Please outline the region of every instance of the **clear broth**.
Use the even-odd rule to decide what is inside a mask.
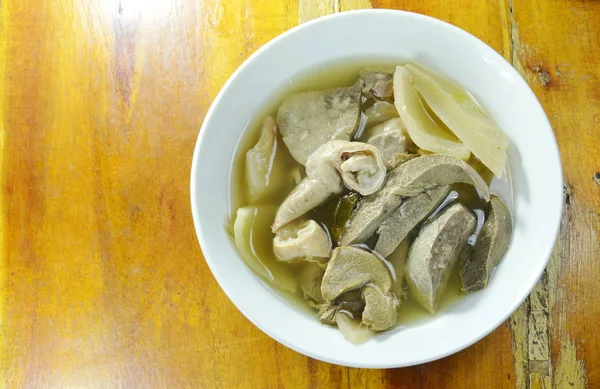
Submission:
[[[245,160],[246,152],[253,147],[259,139],[262,121],[267,116],[276,117],[277,110],[284,98],[291,94],[301,92],[351,86],[359,76],[360,70],[370,68],[392,71],[397,64],[401,64],[406,61],[390,58],[349,59],[316,67],[305,73],[291,78],[288,83],[275,92],[269,100],[250,122],[239,141],[231,168],[230,201],[230,219],[228,227],[231,232],[237,209],[244,206],[279,206],[294,186],[293,170],[298,169],[304,175],[304,168],[293,159],[279,137],[278,142],[278,152],[282,154],[281,158],[282,164],[273,167],[284,172],[284,179],[290,182],[283,185],[285,189],[264,197],[259,203],[250,203],[246,193],[245,170]],[[398,296],[401,301],[396,328],[406,327],[431,318],[431,314],[414,299],[407,290],[405,281],[403,296]],[[498,194],[512,211],[512,190],[509,167],[507,162],[504,176],[500,179],[494,178],[492,173],[473,156],[469,162],[491,187],[493,192]],[[444,312],[451,308],[455,302],[466,295],[461,289],[460,278],[456,267],[439,303],[438,312]],[[465,184],[456,184],[451,188],[458,193],[458,200],[470,209],[482,209],[487,216],[487,204],[479,196],[474,188]],[[284,291],[264,281],[283,300],[299,311],[306,312],[317,320],[316,311],[307,304],[300,290],[295,293]],[[274,235],[270,231],[262,230],[262,233],[254,235],[254,246],[260,246],[262,253],[270,252]],[[320,213],[323,206],[311,211],[311,218],[323,223],[327,216]],[[259,258],[266,263],[277,261],[274,254]],[[287,265],[294,273],[298,273],[301,263]],[[335,201],[349,192],[345,192],[329,201]],[[407,238],[412,241],[414,236]],[[363,105],[362,110],[368,108]],[[445,125],[438,121],[441,126]]]

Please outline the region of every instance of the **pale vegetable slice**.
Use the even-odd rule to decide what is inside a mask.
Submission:
[[[439,126],[428,114],[422,104],[411,82],[411,72],[403,66],[398,66],[394,75],[394,86],[395,106],[406,128],[406,130],[412,141],[420,148],[431,152],[450,155],[466,160],[470,157],[470,150],[462,143],[456,140],[453,135]]]
[[[413,72],[412,83],[425,100],[431,109],[439,118],[469,149],[479,159],[499,178],[502,174],[505,164],[505,151],[509,144],[507,137],[478,109],[477,105],[466,90],[454,84],[428,69],[416,64],[407,64],[406,68]]]
[[[256,203],[260,200],[267,194],[274,189],[276,179],[272,179],[274,163],[278,145],[277,132],[275,121],[272,117],[268,116],[263,120],[260,137],[255,146],[246,153],[246,178],[249,198],[252,203]]]
[[[345,339],[355,345],[359,345],[365,343],[374,336],[374,332],[364,326],[361,325],[359,320],[353,319],[348,315],[343,312],[338,312],[335,316],[335,320],[339,328]]]
[[[243,207],[238,209],[234,225],[234,240],[240,255],[247,265],[254,273],[272,284],[284,290],[295,292],[297,288],[296,281],[290,269],[285,265],[276,261],[271,249],[271,242],[273,238],[270,228],[276,209],[275,207],[268,207]]]
[[[465,103],[474,103],[474,102],[465,89],[456,83],[452,82],[448,79],[428,68],[417,63],[409,63],[404,66],[414,73],[415,70],[428,75],[435,79],[438,84],[441,88],[457,97],[461,102]]]

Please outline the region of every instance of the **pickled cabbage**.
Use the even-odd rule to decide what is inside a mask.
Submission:
[[[441,127],[429,116],[421,102],[411,82],[411,72],[403,66],[398,66],[394,75],[394,88],[395,106],[406,128],[406,130],[412,141],[420,148],[431,152],[450,155],[466,160],[470,157],[470,151],[464,144],[460,142],[450,133]]]
[[[361,325],[359,320],[353,319],[348,315],[342,312],[338,312],[335,317],[336,322],[345,339],[355,345],[359,345],[367,341],[374,336],[374,332],[365,327]]]
[[[256,145],[246,153],[246,179],[248,187],[249,200],[253,203],[260,201],[267,194],[275,189],[276,184],[279,180],[273,179],[275,159],[278,145],[277,130],[274,119],[268,115],[264,121],[261,130],[261,135]]]
[[[273,237],[270,226],[276,211],[276,207],[268,207],[243,207],[238,209],[234,225],[234,241],[240,255],[255,274],[276,286],[284,290],[295,292],[297,288],[296,281],[290,269],[284,264],[277,262],[271,249],[269,251]],[[269,243],[260,242],[259,244],[259,239],[267,239]]]
[[[509,144],[507,137],[481,112],[476,103],[465,89],[447,80],[430,70],[415,64],[407,64],[406,68],[410,70],[413,76],[412,83],[425,100],[431,109],[448,128],[455,134],[474,155],[498,177],[502,175],[505,164],[505,151]]]

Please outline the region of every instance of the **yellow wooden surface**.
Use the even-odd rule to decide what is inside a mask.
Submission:
[[[373,0],[281,0],[1,0],[0,5],[0,333],[0,385],[9,388],[239,388],[444,388],[600,388],[598,275],[600,271],[600,179],[593,179],[600,170],[600,2],[591,0]],[[189,203],[189,172],[193,148],[204,114],[223,83],[246,57],[272,38],[302,22],[325,14],[368,7],[412,10],[446,20],[474,34],[510,60],[527,79],[549,115],[561,150],[566,186],[566,204],[560,238],[546,274],[530,298],[505,324],[471,348],[442,360],[417,367],[391,370],[366,370],[342,368],[309,359],[274,342],[245,319],[220,290],[203,259],[193,228]]]

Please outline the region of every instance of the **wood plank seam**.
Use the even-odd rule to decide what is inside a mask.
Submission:
[[[531,294],[509,321],[513,335],[513,352],[515,359],[516,384],[518,389],[543,388],[551,388],[551,365],[548,329],[548,313],[540,302],[548,300],[548,292],[546,284],[543,280],[546,274],[536,286]],[[505,56],[521,74],[525,77],[525,72],[519,61],[519,52],[521,48],[519,36],[518,25],[515,19],[513,0],[508,0],[505,7],[502,3],[501,8],[507,9],[507,17],[503,26],[503,31],[507,31],[510,38],[508,50],[505,45]]]
[[[6,184],[6,168],[5,164],[6,144],[6,129],[5,125],[6,121],[7,72],[8,50],[9,41],[8,36],[8,24],[9,20],[8,9],[4,1],[0,1],[0,24],[4,39],[0,39],[0,149],[0,188],[4,188]],[[6,246],[7,242],[6,237],[6,196],[0,196],[0,247],[1,251],[0,264],[0,372],[6,372],[7,354],[5,339],[5,331],[4,320],[6,312],[6,308],[5,304],[6,300],[8,262]],[[1,374],[0,383],[0,389],[6,388],[6,374]]]
[[[562,257],[569,258],[569,235],[566,231],[565,220],[569,217],[572,189],[567,183],[565,190],[563,220],[560,231],[561,239],[557,242],[550,261],[540,281],[528,298],[509,320],[513,338],[512,345],[515,362],[516,383],[518,389],[549,388],[575,387],[584,388],[587,382],[585,369],[577,359],[573,344],[563,325],[566,320],[564,309],[551,310],[560,292],[558,282],[561,273],[560,264]],[[531,75],[523,66],[522,59],[527,63],[528,51],[520,40],[518,24],[515,17],[514,0],[500,0],[501,17],[503,25],[503,37],[509,36],[509,47],[504,46],[504,55],[507,59],[528,82],[538,82],[545,87],[550,81],[550,75],[539,66],[534,67],[535,75]],[[552,343],[552,330],[558,324],[561,348],[556,369],[553,368]],[[561,379],[555,379],[555,370],[560,371]],[[554,323],[553,312],[558,316],[558,323]]]
[[[549,320],[549,333],[558,338],[559,352],[551,366],[552,382],[552,388],[584,388],[588,387],[587,373],[584,362],[577,358],[577,349],[568,332],[566,325],[567,321],[566,312],[567,308],[564,304],[563,296],[564,292],[559,283],[560,277],[563,271],[563,264],[570,260],[571,245],[572,211],[571,207],[575,204],[573,198],[573,189],[569,184],[565,184],[563,216],[561,223],[558,240],[545,273],[548,283],[548,302]]]

